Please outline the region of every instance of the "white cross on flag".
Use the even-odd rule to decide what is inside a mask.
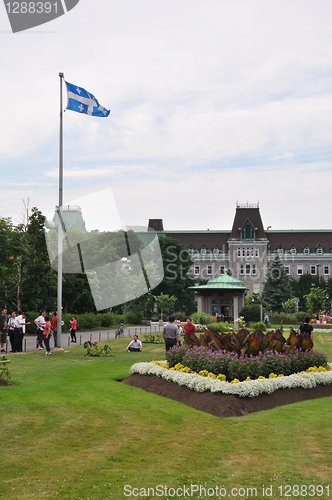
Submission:
[[[110,110],[108,110],[99,104],[98,100],[96,99],[94,95],[88,92],[84,89],[75,85],[65,82],[67,87],[67,94],[68,98],[67,109],[92,116],[102,117],[106,117],[110,115]]]

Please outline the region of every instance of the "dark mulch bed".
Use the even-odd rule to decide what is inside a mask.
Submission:
[[[257,397],[251,398],[242,398],[231,395],[217,394],[209,392],[200,393],[193,391],[188,388],[165,380],[156,376],[134,374],[123,380],[123,383],[140,388],[152,393],[172,399],[199,410],[207,412],[215,416],[230,417],[246,415],[250,413],[274,408],[280,406],[306,400],[332,396],[332,385],[326,386],[318,386],[312,389],[304,389],[300,388],[290,389],[280,389],[271,394],[263,394]]]

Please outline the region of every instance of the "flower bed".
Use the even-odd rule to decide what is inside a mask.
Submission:
[[[285,375],[289,375],[307,370],[309,367],[318,366],[327,367],[327,354],[321,351],[310,350],[306,351],[291,349],[285,353],[280,353],[273,351],[268,351],[264,354],[260,353],[256,356],[249,356],[239,357],[235,352],[225,351],[215,351],[205,347],[197,346],[191,347],[186,346],[175,347],[168,351],[167,358],[170,369],[179,363],[187,367],[192,371],[198,373],[201,371],[206,370],[216,375],[223,374],[229,382],[235,379],[243,381],[250,377],[250,379],[256,379],[260,376],[268,377],[272,373]]]
[[[327,367],[310,367],[305,371],[287,376],[270,373],[269,378],[261,376],[255,380],[248,379],[242,382],[237,379],[233,379],[230,383],[222,379],[222,374],[218,376],[213,373],[206,370],[201,370],[200,374],[194,372],[180,363],[171,368],[165,361],[157,361],[153,362],[145,362],[135,363],[131,368],[131,374],[136,373],[142,375],[153,375],[189,388],[190,389],[199,392],[204,392],[209,391],[213,393],[220,393],[234,395],[240,397],[256,397],[263,393],[270,394],[279,389],[286,389],[299,388],[308,389],[316,387],[318,385],[328,385],[332,384],[332,363],[327,363]]]

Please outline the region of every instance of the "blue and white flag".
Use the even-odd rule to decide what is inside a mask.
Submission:
[[[108,110],[99,104],[98,100],[96,99],[94,95],[88,92],[84,89],[75,85],[65,82],[67,87],[67,94],[68,98],[67,109],[72,110],[79,113],[90,115],[90,116],[105,117],[109,116],[111,110]]]

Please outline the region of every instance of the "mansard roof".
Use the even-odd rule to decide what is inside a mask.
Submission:
[[[177,240],[187,248],[191,246],[198,251],[203,245],[207,250],[211,250],[216,246],[219,248],[220,252],[228,252],[228,247],[227,243],[230,235],[229,231],[206,230],[204,231],[192,231],[189,230],[185,231],[165,231],[166,238],[167,237]]]
[[[306,246],[310,247],[311,253],[320,245],[322,246],[324,253],[330,253],[332,245],[332,230],[292,230],[284,231],[270,230],[266,233],[269,241],[269,248],[272,253],[276,252],[278,247],[282,245],[286,251],[290,249],[293,244],[300,252]]]
[[[240,231],[248,219],[252,224],[255,229],[255,240],[257,241],[266,239],[266,236],[261,218],[258,203],[256,206],[247,204],[245,205],[237,205],[236,210],[233,226],[231,232],[230,239],[234,241],[238,240],[239,241],[241,240],[241,236]]]

